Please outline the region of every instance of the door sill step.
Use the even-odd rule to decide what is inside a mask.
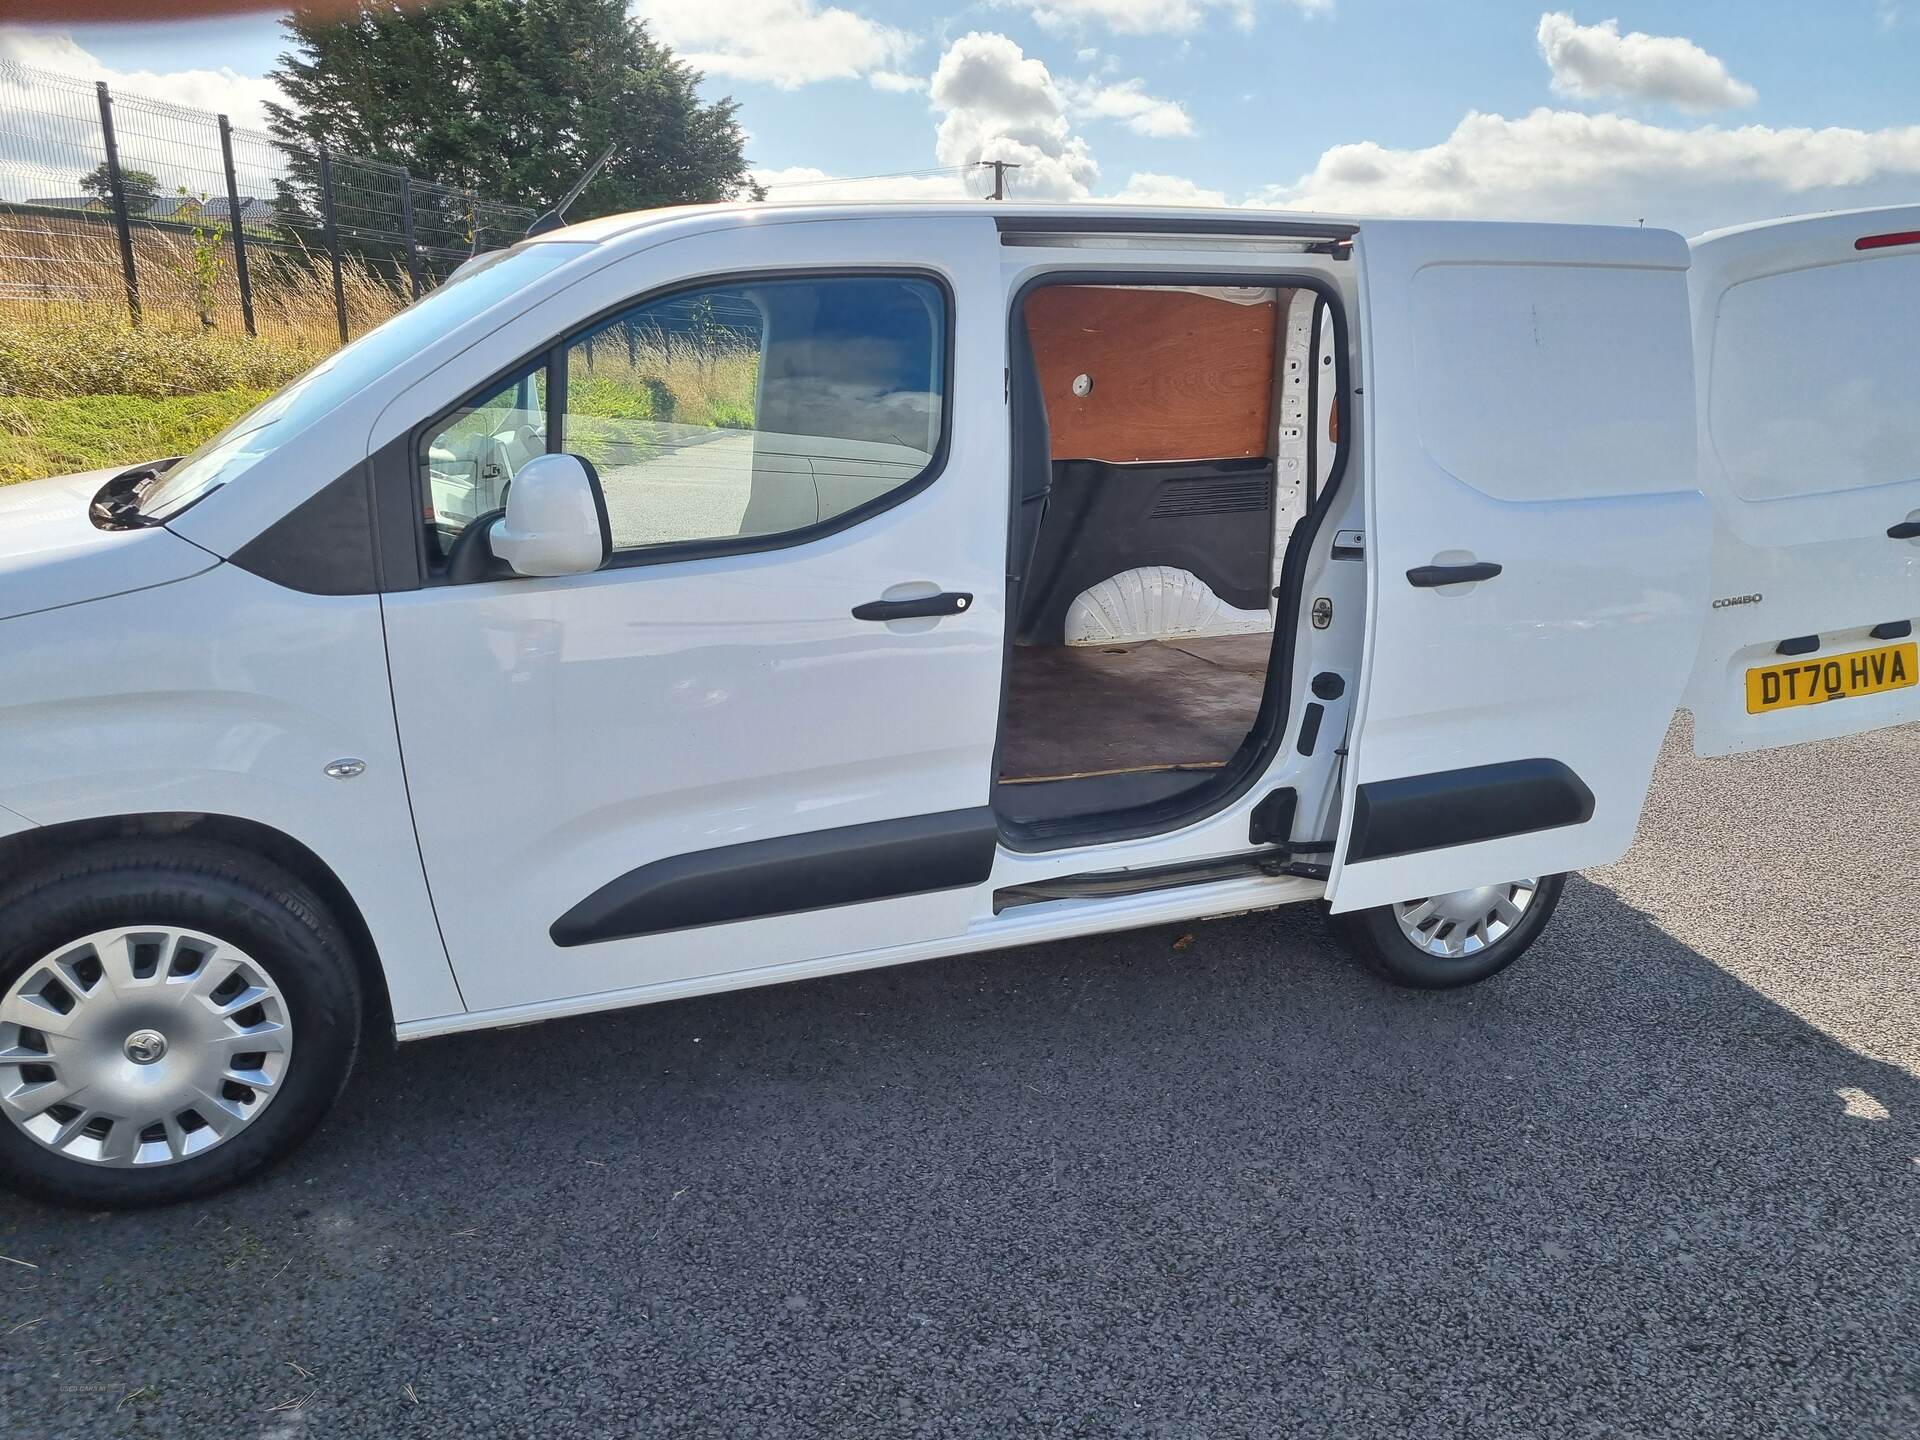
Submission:
[[[993,893],[993,910],[996,915],[1018,906],[1069,899],[1110,898],[1225,881],[1289,876],[1324,879],[1324,873],[1308,875],[1307,871],[1323,872],[1323,867],[1292,864],[1287,849],[1275,847],[1238,855],[1172,865],[1069,875],[1006,887]]]

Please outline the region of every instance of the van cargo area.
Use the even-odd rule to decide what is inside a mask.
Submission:
[[[1060,283],[1037,286],[1022,303],[1027,391],[1039,400],[1046,426],[1045,496],[1013,623],[995,807],[1013,822],[1100,814],[1203,787],[1241,751],[1259,714],[1271,669],[1280,563],[1333,449],[1333,355],[1315,344],[1325,302],[1317,290],[1270,285],[1103,285]]]

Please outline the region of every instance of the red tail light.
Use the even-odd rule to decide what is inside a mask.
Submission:
[[[1854,248],[1861,251],[1915,244],[1920,244],[1920,230],[1859,237],[1855,242]]]

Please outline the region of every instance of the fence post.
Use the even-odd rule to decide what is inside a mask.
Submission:
[[[410,172],[403,168],[401,174],[401,194],[403,218],[403,230],[406,247],[412,298],[418,299],[423,289],[414,219],[414,210]]]
[[[110,200],[118,237],[126,297],[132,323],[137,326],[142,319],[129,214],[113,123],[110,92],[105,81],[96,81],[96,90],[108,176]]]
[[[229,116],[220,113],[217,117],[229,207],[230,228],[235,260],[235,271],[240,295],[245,331],[250,338],[257,336],[246,248],[243,233],[243,221],[234,160]]]
[[[337,227],[330,155],[326,146],[322,143],[318,152],[325,236],[330,259],[337,323],[340,341],[344,345],[348,339],[348,326]]]

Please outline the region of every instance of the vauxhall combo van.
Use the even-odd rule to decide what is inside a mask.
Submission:
[[[1657,229],[1389,221],[1112,207],[740,205],[656,211],[563,228],[484,257],[185,458],[13,487],[0,507],[0,1174],[34,1194],[91,1205],[144,1204],[213,1192],[288,1150],[322,1118],[369,1031],[411,1039],[1031,942],[1319,900],[1352,950],[1397,982],[1466,985],[1509,966],[1549,923],[1566,872],[1618,858],[1632,840],[1661,740],[1681,707],[1711,756],[1867,731],[1920,716],[1919,207],[1764,224],[1689,241]]]

